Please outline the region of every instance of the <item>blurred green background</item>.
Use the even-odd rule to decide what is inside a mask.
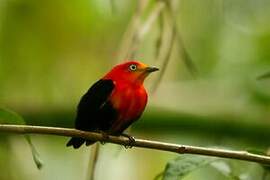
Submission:
[[[157,91],[150,93],[149,102],[143,117],[133,126],[131,134],[137,137],[176,143],[210,147],[215,146],[245,150],[250,149],[267,150],[270,143],[270,80],[256,81],[257,76],[270,70],[270,0],[183,0],[174,2],[177,15],[177,27],[180,32],[184,46],[199,72],[195,79],[188,71],[175,48]],[[28,124],[65,127],[72,127],[77,104],[82,94],[98,79],[115,64],[124,61],[117,56],[122,39],[136,7],[136,1],[126,0],[113,0],[115,8],[113,12],[110,0],[79,0],[75,1],[51,0],[0,0],[0,104],[14,110],[23,116]],[[33,140],[45,164],[41,171],[37,170],[31,158],[30,150],[22,136],[1,134],[0,153],[0,179],[7,180],[31,179],[56,180],[64,179],[68,180],[83,179],[86,174],[90,149],[85,147],[75,150],[64,147],[68,138],[51,136],[32,135]],[[157,151],[135,148],[126,150],[115,145],[108,144],[102,147],[96,175],[98,180],[110,179],[149,180],[164,170],[167,161],[173,159],[177,155]],[[158,23],[154,25],[141,43],[135,59],[161,67],[162,62],[156,60],[153,51],[158,32]],[[219,174],[213,174],[209,168],[205,171],[201,170],[192,174],[184,179],[225,179]],[[250,163],[243,163],[242,168],[250,168],[257,173],[263,170]],[[157,78],[157,73],[146,80],[146,85],[149,90]],[[146,17],[156,2],[151,0],[145,11]]]

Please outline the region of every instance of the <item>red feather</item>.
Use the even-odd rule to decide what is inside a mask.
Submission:
[[[100,130],[110,134],[119,135],[135,121],[140,117],[144,110],[147,102],[147,93],[143,85],[145,78],[152,72],[158,70],[157,68],[148,66],[142,63],[134,61],[130,61],[116,66],[100,80],[93,85],[81,99],[78,108],[75,126],[78,129],[90,131]],[[78,148],[86,141],[81,138],[73,138],[67,143],[67,147],[72,145],[74,148]],[[86,144],[89,145],[95,143],[95,141],[87,141]]]

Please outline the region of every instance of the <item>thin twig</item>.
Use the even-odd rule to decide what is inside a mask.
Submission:
[[[145,22],[143,23],[141,28],[138,32],[139,37],[140,41],[150,30],[154,23],[157,19],[165,6],[165,3],[164,3],[160,1],[156,3],[155,6]]]
[[[141,42],[147,33],[150,31],[163,8],[164,8],[164,4],[165,3],[161,2],[156,3],[153,9],[147,19],[142,24],[141,19],[143,11],[143,10],[145,5],[139,5],[143,3],[139,1],[138,6],[124,36],[123,40],[121,44],[121,47],[119,51],[119,59],[123,59],[121,58],[123,57],[127,59],[134,59],[136,56],[137,51],[138,53],[138,49],[141,44]],[[145,1],[142,2],[146,3]]]
[[[146,0],[138,0],[136,8],[132,18],[123,36],[122,42],[121,42],[117,57],[117,59],[121,60],[122,61],[124,59],[129,59],[131,54],[130,52],[134,43],[134,40],[136,40],[137,32],[141,22],[141,18],[142,14],[147,2],[144,1]]]
[[[114,13],[116,12],[116,5],[115,2],[116,4],[115,0],[110,0],[111,12]]]
[[[160,56],[162,59],[162,63],[161,67],[162,67],[158,77],[154,84],[153,85],[152,92],[155,92],[159,85],[164,75],[168,65],[170,59],[172,54],[174,42],[175,42],[176,31],[176,27],[175,24],[172,24],[171,31],[171,36],[168,43],[168,46],[166,46],[166,51],[164,57],[161,55]]]
[[[265,79],[270,78],[270,72],[266,72],[268,73],[265,73],[257,77],[257,80],[261,80]]]
[[[145,22],[139,26],[142,28],[138,29],[138,30],[134,36],[132,47],[130,50],[130,58],[133,59],[134,59],[137,52],[138,52],[139,46],[140,46],[142,41],[145,36],[151,29],[158,18],[160,13],[161,13],[163,8],[164,8],[164,4],[163,2],[159,2],[157,3],[156,3],[154,8],[153,9]]]
[[[184,63],[190,72],[193,76],[196,76],[198,73],[197,69],[193,61],[187,51],[185,46],[184,45],[183,41],[178,28],[177,26],[177,22],[176,15],[173,9],[171,2],[167,0],[165,0],[167,4],[168,12],[171,20],[174,25],[176,33],[176,38],[178,45],[179,50],[178,51],[181,58],[184,62]]]
[[[190,72],[194,77],[197,75],[198,75],[198,71],[190,56],[187,51],[184,45],[180,34],[177,28],[176,31],[176,39],[178,43],[179,49],[179,51],[178,51],[184,62],[184,63]]]
[[[270,157],[268,156],[251,153],[244,151],[225,150],[225,149],[210,148],[194,146],[183,145],[167,143],[157,141],[153,141],[140,139],[135,139],[133,146],[138,147],[144,148],[153,149],[181,154],[193,154],[210,156],[226,158],[242,160],[247,161],[260,163],[270,165]],[[87,132],[74,129],[65,128],[47,127],[38,126],[18,125],[12,125],[0,124],[0,132],[4,132],[24,134],[43,134],[63,136],[74,137],[79,137],[87,139],[87,140],[96,141],[108,142],[116,144],[125,145],[130,145],[130,141],[128,138],[120,136],[120,137],[115,136],[111,136],[105,137],[102,134],[93,132]]]
[[[158,19],[159,33],[156,41],[155,52],[155,60],[158,60],[160,56],[161,52],[162,45],[163,41],[164,31],[165,33],[164,28],[164,12],[162,12],[164,11],[160,12]]]
[[[96,169],[99,155],[99,151],[100,147],[99,144],[95,143],[97,144],[92,145],[91,152],[89,159],[88,171],[87,180],[90,179],[88,180],[93,180],[95,179]]]

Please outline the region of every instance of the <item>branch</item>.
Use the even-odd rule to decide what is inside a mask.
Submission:
[[[171,30],[170,40],[169,38],[168,44],[164,44],[167,46],[165,46],[166,50],[164,54],[160,54],[160,58],[161,58],[163,62],[162,63],[161,70],[157,79],[153,86],[152,91],[153,92],[155,92],[157,89],[165,73],[165,71],[167,68],[169,61],[170,61],[173,50],[173,46],[175,41],[176,33],[176,25],[172,23],[171,26],[172,26],[170,32]],[[167,18],[169,18],[168,16]]]
[[[88,169],[87,178],[85,179],[90,180],[94,180],[95,178],[95,172],[97,171],[95,171],[97,164],[99,156],[99,153],[100,145],[96,143],[97,144],[92,145],[91,151],[89,159]]]
[[[169,143],[139,139],[135,139],[134,147],[139,147],[144,148],[153,149],[181,154],[193,154],[211,156],[241,160],[266,164],[270,165],[270,157],[262,155],[255,154],[244,151],[239,151],[220,149],[193,146],[173,144]],[[17,125],[12,125],[0,124],[0,132],[16,133],[21,134],[27,134],[31,133],[38,134],[43,134],[63,136],[72,137],[79,137],[84,138],[89,140],[98,141],[108,142],[121,145],[129,145],[129,139],[125,137],[110,136],[106,137],[99,133],[82,131],[74,129],[65,128],[47,127],[39,126]]]
[[[132,18],[123,36],[122,43],[121,41],[117,57],[119,58],[116,58],[121,60],[126,59],[130,59],[131,57],[135,52],[132,52],[132,45],[133,47],[135,43],[136,45],[137,33],[137,32],[141,22],[141,17],[144,10],[145,9],[148,2],[148,0],[138,0],[136,8]]]

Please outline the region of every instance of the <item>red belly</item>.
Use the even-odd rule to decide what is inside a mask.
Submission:
[[[145,108],[147,101],[147,94],[143,86],[133,87],[132,88],[125,86],[121,87],[116,87],[116,88],[112,94],[111,98],[113,103],[113,107],[120,113],[117,114],[119,114],[116,120],[113,124],[111,129],[112,133],[122,133],[126,128],[140,117]]]

